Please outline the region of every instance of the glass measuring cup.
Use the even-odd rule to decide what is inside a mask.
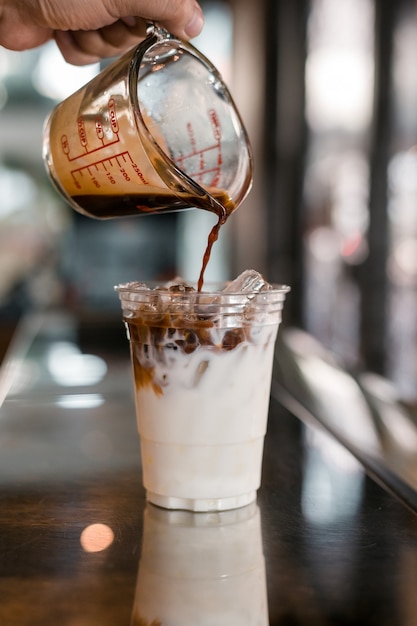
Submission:
[[[123,56],[53,110],[45,125],[43,154],[49,174],[57,189],[74,209],[91,217],[106,218],[164,212],[196,207],[212,211],[224,219],[240,204],[249,191],[252,181],[252,154],[246,131],[229,92],[216,68],[192,45],[174,38],[164,30],[152,24],[148,30],[148,36],[140,45]]]

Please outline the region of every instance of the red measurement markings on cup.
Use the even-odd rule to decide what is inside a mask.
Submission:
[[[220,180],[222,162],[223,164],[221,142],[222,136],[220,122],[216,111],[212,109],[208,113],[213,132],[214,143],[202,148],[198,147],[197,135],[191,123],[187,123],[186,128],[191,148],[190,152],[174,159],[175,163],[190,177],[200,183],[216,187]]]
[[[76,189],[82,189],[84,183],[88,184],[92,183],[97,190],[105,183],[109,182],[115,186],[117,183],[117,179],[121,177],[127,182],[135,182],[140,184],[147,185],[148,183],[141,170],[128,151],[125,151],[113,156],[94,161],[94,163],[75,169],[70,172]]]
[[[89,154],[97,152],[112,145],[119,143],[119,127],[114,97],[108,100],[106,120],[103,116],[97,116],[94,121],[94,134],[87,134],[84,116],[79,116],[76,122],[77,126],[77,136],[83,152],[72,155],[68,135],[61,135],[61,147],[63,152],[67,157],[68,161],[72,162],[84,157]],[[95,138],[99,140],[99,145],[96,145]],[[94,138],[94,145],[89,144]]]

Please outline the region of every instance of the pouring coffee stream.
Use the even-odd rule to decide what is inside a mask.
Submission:
[[[217,240],[220,228],[249,192],[252,182],[252,152],[245,128],[232,98],[219,73],[209,60],[190,44],[177,39],[156,25],[152,25],[144,42],[104,69],[101,73],[54,109],[46,122],[44,136],[44,159],[51,179],[58,191],[75,210],[93,218],[103,219],[177,211],[194,207],[215,213],[219,220],[210,233],[199,281],[200,289],[213,244]]]

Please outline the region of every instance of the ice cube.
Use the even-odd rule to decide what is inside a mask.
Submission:
[[[176,276],[175,278],[167,282],[162,289],[165,289],[171,292],[178,293],[184,293],[188,292],[195,291],[195,288],[190,285],[186,283],[182,277]]]
[[[146,283],[142,282],[135,281],[131,281],[129,282],[120,284],[115,286],[114,289],[119,292],[124,291],[133,291],[131,292],[137,291],[150,290],[150,289]]]
[[[177,284],[174,284],[169,287],[169,291],[173,293],[183,293],[194,292],[195,290],[193,287],[185,283],[181,283]]]
[[[240,292],[257,293],[271,289],[270,285],[258,271],[251,269],[243,272],[235,279],[227,284],[223,291],[227,293],[242,293]]]
[[[147,313],[151,312],[156,313],[163,313],[165,308],[164,302],[161,296],[156,290],[152,290],[151,292],[143,302],[143,311]]]

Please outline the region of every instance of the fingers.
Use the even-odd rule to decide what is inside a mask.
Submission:
[[[191,18],[186,22],[184,26],[178,25],[177,20],[163,20],[159,22],[166,30],[181,38],[187,40],[197,36],[201,31],[204,25],[204,18],[203,13],[199,5],[196,5]]]
[[[134,18],[133,19],[119,20],[115,23],[95,31],[56,31],[54,36],[57,44],[66,61],[75,65],[84,65],[97,62],[101,59],[110,57],[117,56],[136,45],[146,37],[146,23],[142,19]]]
[[[124,17],[109,25],[96,30],[56,31],[54,36],[57,44],[66,61],[75,65],[83,65],[95,63],[101,59],[117,56],[141,42],[146,36],[147,23],[151,20],[157,21],[164,28],[175,35],[183,39],[189,39],[199,33],[204,23],[203,14],[200,7],[192,1],[193,11],[172,16],[172,5],[168,3],[171,9],[164,12],[158,11],[158,1],[153,6],[151,15],[168,15],[168,19],[158,20],[153,17],[146,18],[130,16]],[[174,0],[170,0],[173,6],[175,4]]]
[[[196,36],[202,29],[204,22],[202,10],[196,0],[88,0],[4,0],[0,0],[0,45],[17,50],[22,50],[41,45],[53,35],[64,57],[68,62],[78,65],[83,65],[95,62],[99,59],[118,55],[140,42],[146,36],[146,22],[154,21],[179,38],[187,40]]]
[[[184,39],[189,39],[198,35],[202,30],[204,23],[203,13],[200,6],[196,0],[105,0],[106,6],[110,14],[117,18],[123,15],[138,15],[145,19],[155,21],[167,30],[178,37]]]
[[[24,50],[42,45],[51,38],[53,30],[46,26],[40,26],[30,21],[23,21],[16,6],[16,3],[5,3],[0,0],[0,45],[8,49],[18,51]]]

